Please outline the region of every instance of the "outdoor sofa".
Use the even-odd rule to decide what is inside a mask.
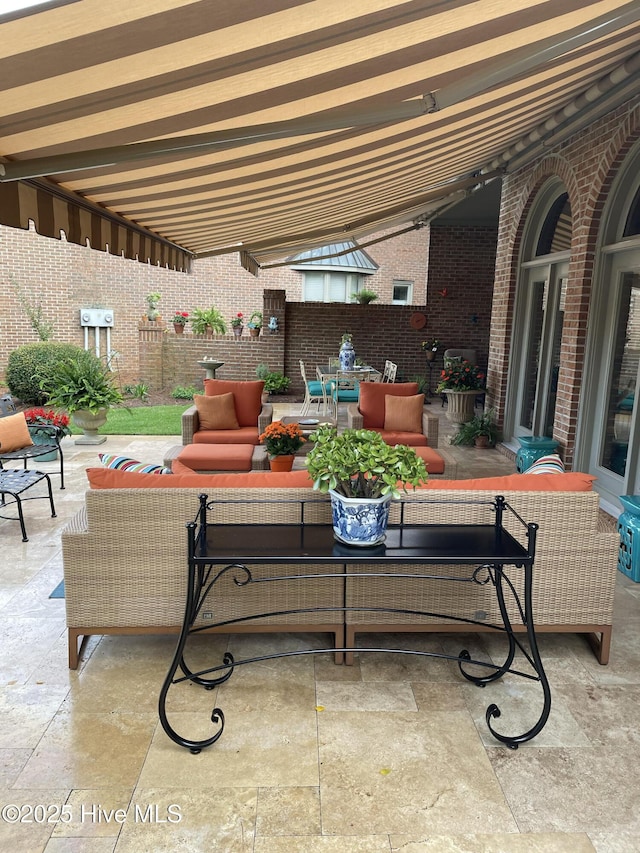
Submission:
[[[187,544],[185,523],[195,518],[201,493],[220,501],[213,516],[222,520],[285,523],[297,508],[258,503],[269,498],[317,499],[310,521],[330,521],[329,498],[312,490],[307,472],[199,475],[195,474],[143,474],[100,468],[88,469],[89,485],[84,506],[62,532],[62,543],[70,668],[78,667],[78,642],[88,635],[178,632],[183,615],[187,573]],[[599,502],[588,474],[568,473],[560,474],[519,474],[475,480],[431,480],[426,488],[407,494],[412,521],[487,521],[486,507],[459,504],[460,499],[492,500],[496,494],[503,494],[524,520],[539,523],[534,583],[534,614],[538,632],[572,632],[587,635],[601,664],[608,662],[617,564],[618,535],[599,525]],[[233,583],[219,585],[213,618],[223,621],[268,611],[329,607],[339,609],[277,616],[220,627],[221,632],[305,631],[330,633],[336,646],[351,646],[357,633],[382,631],[476,631],[463,621],[347,609],[379,606],[446,613],[460,619],[496,621],[495,598],[488,588],[430,581],[425,584],[368,578],[339,579],[323,578],[324,567],[313,566],[318,579],[257,585],[244,590],[241,596]],[[260,567],[259,572],[283,574],[283,565]],[[402,573],[418,572],[418,567],[402,566]]]

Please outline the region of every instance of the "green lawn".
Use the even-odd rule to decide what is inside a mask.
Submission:
[[[109,410],[105,426],[100,428],[99,433],[106,435],[181,435],[181,415],[192,404],[150,406],[142,406],[131,408],[113,408]],[[78,435],[83,432],[72,423],[72,433]]]

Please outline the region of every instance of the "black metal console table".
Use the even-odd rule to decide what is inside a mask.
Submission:
[[[335,541],[331,525],[305,522],[305,507],[311,500],[294,501],[300,506],[297,524],[210,524],[208,516],[218,503],[201,494],[197,519],[187,524],[188,554],[188,584],[184,619],[176,650],[159,696],[159,718],[169,738],[195,754],[218,740],[224,730],[224,713],[219,707],[212,710],[211,721],[218,728],[205,740],[192,740],[177,733],[169,723],[166,710],[166,697],[172,685],[190,681],[210,690],[229,679],[236,666],[292,655],[344,652],[395,652],[457,661],[462,676],[481,688],[509,673],[540,682],[543,694],[543,709],[535,725],[518,736],[507,736],[495,730],[492,722],[502,714],[493,702],[485,711],[486,724],[495,738],[513,749],[536,736],[546,724],[551,708],[550,689],[539,654],[532,614],[532,586],[537,524],[525,522],[500,495],[488,504],[496,518],[492,524],[405,524],[403,504],[398,525],[390,525],[385,543],[372,547],[350,547]],[[237,660],[227,651],[220,664],[194,673],[185,662],[185,649],[189,636],[215,627],[275,615],[260,613],[218,623],[195,624],[206,600],[215,613],[215,584],[229,572],[238,588],[255,583],[302,582],[319,576],[315,574],[285,574],[275,577],[254,577],[251,567],[270,563],[292,568],[301,563],[336,565],[336,574],[323,574],[322,578],[338,578],[346,582],[350,566],[372,564],[380,571],[358,572],[357,578],[390,577],[399,582],[403,579],[463,582],[493,587],[503,623],[490,626],[507,637],[507,649],[502,664],[473,659],[465,648],[456,656],[432,652],[378,648],[306,649]],[[404,574],[387,567],[415,563],[425,565],[469,565],[468,577],[463,578],[437,574]],[[515,634],[507,610],[504,591],[511,595],[526,631],[528,649]],[[504,513],[510,513],[526,530],[526,548],[503,527]],[[524,572],[523,601],[506,573],[507,565]],[[512,667],[517,648],[523,653],[531,671],[516,670]],[[486,628],[487,623],[437,613],[443,617]],[[346,607],[315,608],[315,610],[351,610]],[[301,610],[282,610],[277,615],[305,612]],[[446,503],[455,504],[480,502],[463,500]],[[476,668],[473,675],[467,668],[471,665]],[[478,668],[489,671],[478,676]]]

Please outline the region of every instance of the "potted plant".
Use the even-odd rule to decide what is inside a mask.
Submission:
[[[158,310],[158,305],[162,295],[158,292],[153,292],[146,295],[146,300],[148,308],[147,309],[146,320],[153,322],[159,320],[160,316]]]
[[[195,308],[192,312],[190,318],[191,327],[194,334],[199,335],[205,335],[212,337],[214,332],[221,334],[226,334],[227,328],[226,323],[220,311],[214,307],[206,309]]]
[[[232,330],[235,337],[240,337],[243,332],[243,316],[242,312],[238,312],[235,316],[231,321]]]
[[[34,444],[47,444],[58,443],[62,437],[70,434],[69,423],[69,416],[63,413],[59,413],[51,409],[41,408],[32,408],[24,411],[24,415]],[[59,454],[54,450],[38,457],[39,461],[54,461]]]
[[[99,358],[88,351],[82,351],[77,358],[63,360],[56,365],[50,376],[43,381],[41,386],[46,393],[48,404],[67,411],[84,433],[83,437],[76,440],[76,444],[100,444],[107,438],[97,436],[98,429],[106,423],[107,410],[111,406],[120,404],[123,400],[123,395],[115,383],[113,375],[108,368]]]
[[[447,419],[456,423],[465,423],[473,418],[475,403],[475,397],[484,390],[485,373],[477,366],[466,360],[459,360],[452,363],[444,368],[441,373],[441,378],[436,391],[447,395]]]
[[[434,360],[440,345],[439,339],[431,338],[421,342],[421,348],[425,354],[426,360],[430,362]]]
[[[371,290],[365,288],[358,291],[352,294],[351,298],[360,304],[368,304],[378,299],[379,298],[378,294]]]
[[[337,539],[347,544],[364,546],[375,545],[384,540],[388,521],[389,503],[392,498],[400,498],[400,488],[406,492],[408,485],[416,487],[427,480],[425,464],[412,448],[405,445],[388,445],[377,432],[363,429],[348,429],[339,434],[334,426],[324,425],[309,437],[315,442],[306,459],[309,475],[314,481],[314,489],[329,493],[331,499],[334,534]]]
[[[478,447],[485,447],[494,446],[499,435],[499,431],[495,419],[495,409],[489,409],[479,415],[474,415],[468,422],[460,424],[457,432],[451,439],[451,443],[455,445],[474,445]]]
[[[270,423],[259,437],[259,441],[264,445],[269,458],[271,470],[276,471],[291,471],[295,453],[301,448],[306,439],[303,435],[300,427],[297,423],[285,424],[278,420]]]
[[[188,322],[189,316],[188,312],[184,312],[176,311],[172,320],[174,328],[175,334],[183,334],[186,323]]]
[[[262,312],[255,310],[251,315],[248,324],[249,332],[250,336],[255,337],[259,337],[260,333],[263,323],[263,316]]]

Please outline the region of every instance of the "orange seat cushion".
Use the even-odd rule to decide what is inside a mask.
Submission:
[[[418,394],[418,384],[414,382],[400,383],[385,383],[363,382],[360,385],[360,395],[358,408],[363,417],[363,427],[367,429],[376,428],[380,429],[384,428],[385,414],[385,396],[413,396]]]
[[[300,470],[288,472],[261,472],[205,474],[192,473],[165,475],[147,474],[110,469],[103,467],[85,469],[91,489],[119,489],[158,488],[162,480],[167,488],[237,488],[241,489],[256,488],[313,488],[313,483],[306,470]]]
[[[254,446],[250,444],[211,444],[195,443],[185,446],[179,453],[177,459],[186,466],[194,471],[250,471]]]
[[[264,381],[236,381],[212,379],[204,379],[205,396],[214,396],[222,394],[233,393],[236,416],[240,427],[257,426],[258,418],[262,408],[262,395],[264,388]]]
[[[421,432],[392,431],[374,427],[373,431],[379,433],[383,438],[386,443],[391,445],[402,444],[414,447],[426,447],[428,443],[427,437]]]
[[[255,445],[259,444],[259,435],[257,426],[250,427],[246,426],[235,429],[227,430],[220,429],[216,430],[210,430],[202,429],[195,432],[193,438],[193,442],[199,444],[250,444]]]
[[[442,457],[437,451],[429,447],[415,447],[415,451],[418,456],[424,460],[428,474],[440,474],[444,473],[445,465],[444,459]]]

